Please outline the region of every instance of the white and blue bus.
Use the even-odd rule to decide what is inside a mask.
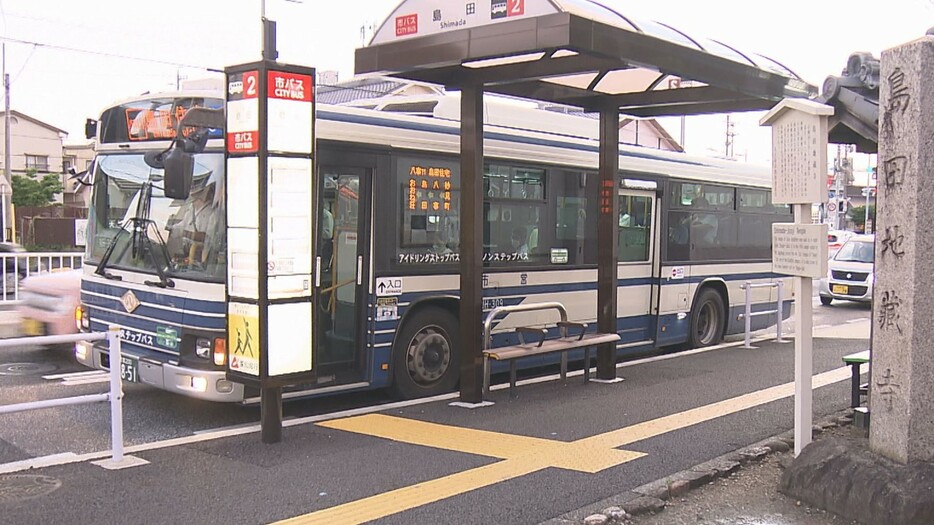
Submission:
[[[423,115],[319,104],[317,111],[317,213],[314,336],[316,381],[306,389],[322,394],[387,386],[403,398],[433,395],[455,389],[459,374],[459,129],[456,98],[440,97],[429,104],[416,103]],[[185,200],[165,198],[162,188],[163,172],[151,158],[171,146],[177,119],[193,106],[223,107],[220,93],[179,92],[124,101],[104,111],[97,125],[98,152],[91,175],[93,187],[79,322],[85,330],[102,330],[112,323],[122,327],[124,359],[120,366],[123,379],[206,400],[240,402],[252,395],[225,377],[226,214],[223,133],[219,130],[192,131],[205,148],[195,155],[191,196]],[[771,271],[771,223],[792,221],[789,207],[771,204],[769,169],[621,144],[619,177],[618,354],[639,353],[673,345],[706,346],[743,330],[744,282],[773,282],[781,277]],[[570,320],[595,325],[597,286],[597,121],[589,118],[489,102],[485,132],[484,308],[554,300],[566,306]],[[540,311],[507,315],[494,329],[493,346],[512,344],[512,328],[554,322]],[[82,342],[75,347],[78,361],[94,369],[111,367],[106,348]],[[753,311],[774,309],[777,298],[773,287],[755,289]],[[752,328],[765,328],[775,317],[756,316]],[[546,364],[546,358],[525,360],[528,367]]]

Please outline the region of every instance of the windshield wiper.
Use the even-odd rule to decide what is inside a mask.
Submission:
[[[107,265],[117,245],[120,235],[127,232],[126,227],[130,222],[125,222],[121,225],[121,229],[116,233],[105,251],[97,268],[95,273],[104,277],[110,280],[122,281],[122,277],[117,275],[112,274],[106,271]]]
[[[132,247],[131,257],[135,260],[147,254],[159,277],[159,281],[144,281],[145,285],[163,288],[174,288],[175,284],[167,275],[165,271],[169,260],[166,244],[154,222],[149,218],[149,213],[152,185],[146,181],[141,189],[135,216],[124,222],[121,226],[121,230],[115,235],[103,256],[96,272],[99,275],[112,280],[122,280],[122,277],[106,272],[106,266],[110,259],[121,235],[127,232],[127,227],[132,226],[132,238],[128,246],[123,249],[124,254],[127,247]],[[148,233],[149,227],[152,227],[159,242],[159,249],[165,263],[156,260],[155,248]]]
[[[173,280],[167,276],[166,271],[167,263],[169,257],[166,245],[154,221],[149,219],[134,218],[134,231],[133,256],[136,257],[140,255],[138,250],[148,253],[151,262],[159,277],[159,281],[144,281],[145,285],[163,288],[174,288],[175,284]],[[151,226],[158,241],[160,253],[166,263],[165,265],[156,260],[155,247],[147,231]]]

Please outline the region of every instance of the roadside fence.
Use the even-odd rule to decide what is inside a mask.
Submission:
[[[0,297],[0,303],[14,301],[18,301],[21,281],[32,275],[82,268],[83,252],[24,252],[0,252],[0,286],[2,293]]]
[[[753,283],[747,280],[741,287],[745,292],[745,311],[739,316],[745,321],[745,335],[744,348],[750,349],[754,348],[751,344],[751,322],[753,317],[767,315],[776,315],[776,342],[784,343],[782,330],[784,294],[784,282],[780,280],[773,283]],[[756,288],[771,288],[773,287],[777,288],[777,309],[752,312],[752,290]]]
[[[40,345],[106,340],[108,340],[110,360],[110,392],[104,393],[69,397],[5,405],[0,405],[0,414],[5,414],[30,410],[72,405],[86,404],[109,401],[111,414],[111,430],[112,458],[108,464],[101,464],[106,468],[119,468],[132,465],[125,461],[123,433],[123,412],[122,401],[123,397],[122,382],[120,373],[121,353],[120,329],[115,326],[110,326],[108,332],[96,332],[64,335],[29,337],[0,340],[0,349],[20,345]]]

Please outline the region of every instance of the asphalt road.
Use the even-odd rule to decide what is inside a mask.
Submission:
[[[49,455],[67,451],[80,454],[109,449],[110,435],[100,430],[109,428],[110,413],[107,404],[100,403],[47,409],[4,415],[0,427],[0,464],[25,458]],[[124,435],[127,446],[209,432],[215,429],[253,424],[259,421],[259,408],[206,402],[169,394],[143,385],[124,384]],[[106,392],[108,388],[106,372],[89,370],[77,364],[68,349],[50,349],[35,347],[23,347],[12,349],[0,349],[0,405]],[[323,399],[303,400],[286,403],[284,413],[285,418],[297,418],[383,403],[391,402],[384,392],[368,392]],[[820,305],[815,292],[813,300],[814,326],[835,326],[870,317],[868,305],[838,301],[829,307]],[[784,322],[785,333],[794,333],[793,318]],[[772,328],[755,334],[775,333]],[[729,340],[741,340],[742,336],[733,336]]]
[[[211,431],[257,423],[258,409],[197,402],[135,385],[126,387],[125,430],[128,447],[178,438],[189,440],[174,446],[133,452],[151,464],[111,473],[85,463],[49,467],[30,472],[55,478],[62,487],[50,494],[29,500],[0,501],[0,513],[17,523],[84,522],[155,522],[178,521],[241,523],[269,522],[343,506],[384,512],[370,517],[380,523],[537,523],[578,509],[783,431],[793,426],[792,399],[783,397],[694,422],[699,406],[727,403],[793,380],[793,345],[764,344],[755,350],[732,348],[677,354],[623,367],[619,373],[626,381],[613,385],[547,382],[521,387],[518,399],[509,399],[505,391],[493,393],[496,405],[477,410],[454,409],[444,401],[395,407],[381,412],[378,426],[358,414],[343,421],[360,421],[358,429],[339,428],[324,417],[285,428],[283,444],[261,446],[258,433],[215,438]],[[68,452],[79,454],[109,449],[109,414],[104,404],[55,408],[0,416],[0,471],[10,462]],[[509,449],[515,436],[570,444],[660,420],[686,422],[683,426],[614,448],[645,455],[592,472],[551,467],[516,475],[495,451]],[[0,404],[105,391],[106,383],[75,384],[74,376],[47,377],[81,371],[65,352],[23,347],[0,354]],[[385,402],[379,393],[287,404],[286,416],[298,424],[309,415]],[[814,325],[867,328],[870,310],[865,306],[835,302],[833,307],[815,306]],[[833,338],[816,340],[815,374],[840,368],[840,356],[866,348],[866,340],[839,338],[845,327]],[[813,399],[816,416],[848,406],[849,385],[845,380],[817,390]],[[392,428],[395,421],[412,427],[410,438],[439,440],[453,431],[451,448],[374,435]],[[484,443],[473,435],[457,438],[463,428],[495,433],[492,456],[460,450],[464,443]],[[421,501],[418,487],[436,486],[452,495],[392,512],[403,501]],[[497,482],[466,489],[461,484],[497,467],[505,470]],[[402,491],[409,497],[383,496],[388,491]],[[50,369],[39,373],[17,362]],[[3,376],[4,369],[26,373]],[[120,501],[132,500],[131,510]]]

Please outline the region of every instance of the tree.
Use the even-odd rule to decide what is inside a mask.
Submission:
[[[857,230],[865,231],[866,206],[850,206],[847,212],[848,218],[854,223]],[[872,223],[875,223],[876,206],[873,204],[869,206],[869,218]]]
[[[44,175],[41,179],[36,179],[36,174],[34,170],[28,170],[26,176],[12,175],[12,203],[16,206],[46,206],[54,202],[56,194],[61,193],[63,190],[59,176],[51,174]]]

